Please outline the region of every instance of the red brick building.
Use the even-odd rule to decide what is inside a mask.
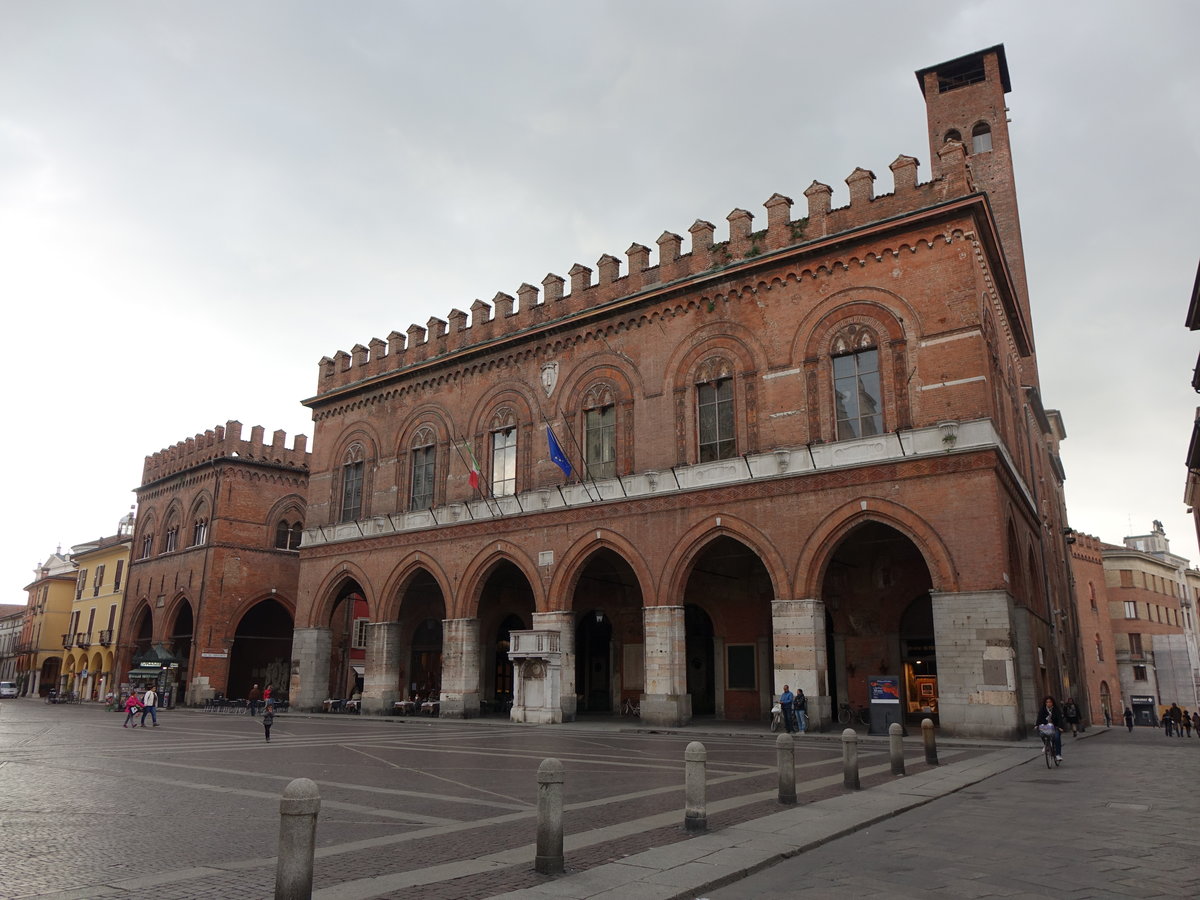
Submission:
[[[267,445],[261,425],[252,428],[249,440],[241,439],[242,423],[231,421],[145,458],[142,485],[137,489],[138,513],[121,622],[118,672],[126,683],[135,661],[154,649],[168,661],[159,682],[175,702],[199,703],[217,694],[244,698],[253,681],[286,685],[289,676],[291,635],[297,603],[298,547],[305,520],[309,457],[306,436],[297,436],[289,449],[284,431],[276,431]]]
[[[1113,631],[1113,615],[1123,615],[1114,610],[1107,585],[1104,552],[1115,548],[1090,535],[1079,533],[1073,536],[1071,567],[1074,578],[1075,603],[1079,629],[1081,663],[1079,668],[1086,690],[1075,698],[1091,723],[1104,723],[1106,709],[1118,726],[1128,699],[1124,693],[1118,668],[1118,657]]]
[[[789,196],[769,197],[764,228],[743,208],[729,213],[725,239],[705,220],[691,225],[689,253],[670,230],[657,238],[657,258],[640,242],[626,250],[627,266],[611,254],[558,275],[428,321],[322,360],[316,395],[307,400],[316,424],[293,651],[292,701],[309,709],[348,691],[353,648],[365,644],[364,710],[383,713],[414,693],[438,700],[442,716],[470,716],[499,706],[518,720],[561,721],[637,702],[645,722],[676,725],[697,716],[762,719],[784,683],[804,688],[816,724],[834,721],[841,705],[866,703],[874,678],[896,678],[903,717],[931,716],[955,733],[1008,737],[1025,733],[1041,695],[1073,682],[1064,509],[1057,444],[1065,432],[1039,394],[1005,110],[1009,79],[1002,46],[917,72],[927,111],[933,175],[921,183],[916,159],[902,154],[891,165],[895,190],[877,196],[874,173],[860,168],[848,175],[849,204],[833,209],[831,187],[814,181],[804,192],[808,212],[795,217]]]

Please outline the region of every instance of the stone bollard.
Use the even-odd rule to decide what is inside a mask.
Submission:
[[[925,718],[921,723],[925,754],[925,760],[928,765],[938,765],[938,761],[934,731],[934,726],[931,719]]]
[[[891,769],[891,775],[905,776],[905,766],[902,736],[904,728],[898,723],[892,723],[889,727],[889,742]]]
[[[537,769],[538,792],[535,870],[541,874],[561,874],[564,870],[563,801],[564,768],[560,759],[546,758]]]
[[[858,739],[856,731],[852,728],[848,728],[843,731],[842,737],[843,747],[844,782],[846,788],[856,790],[860,789],[857,743]]]
[[[779,802],[785,804],[795,804],[797,799],[794,759],[794,740],[792,734],[782,734],[777,736],[778,786],[778,792]]]
[[[315,782],[306,778],[292,780],[285,788],[280,801],[280,827],[274,900],[307,900],[312,893],[316,823],[320,806],[319,790]]]
[[[707,827],[706,804],[706,750],[703,744],[694,740],[688,744],[685,750],[685,829],[689,831],[704,831]]]

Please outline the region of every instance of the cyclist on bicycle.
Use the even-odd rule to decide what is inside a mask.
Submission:
[[[1052,696],[1046,695],[1043,706],[1039,711],[1037,722],[1040,731],[1040,726],[1047,725],[1053,726],[1053,734],[1052,738],[1053,750],[1056,761],[1062,761],[1062,742],[1061,737],[1064,724],[1063,715]]]

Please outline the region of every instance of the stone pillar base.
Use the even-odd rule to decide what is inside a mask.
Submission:
[[[677,727],[689,724],[692,719],[692,699],[690,694],[642,694],[640,698],[640,716],[642,723],[649,725]]]
[[[510,716],[510,721],[534,724],[561,724],[563,720],[562,709],[550,709],[543,707],[520,707],[514,706]]]
[[[439,718],[459,719],[474,718],[480,716],[480,694],[476,691],[460,693],[450,693],[444,692],[440,695]]]

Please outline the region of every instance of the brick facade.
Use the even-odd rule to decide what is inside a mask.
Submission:
[[[121,622],[118,673],[124,683],[135,658],[159,644],[179,658],[178,669],[164,677],[161,686],[171,691],[173,702],[199,703],[217,694],[244,698],[254,679],[286,683],[290,663],[293,619],[297,603],[298,539],[305,520],[309,457],[304,436],[297,436],[289,449],[283,431],[277,431],[266,444],[262,426],[253,427],[248,441],[241,437],[242,424],[232,421],[146,458],[141,486],[137,489],[138,513]]]
[[[1072,681],[1059,613],[1069,601],[1058,418],[1039,397],[1004,114],[1007,74],[1001,47],[922,71],[935,176],[920,183],[916,158],[900,155],[892,165],[894,192],[876,196],[873,173],[857,168],[847,179],[851,203],[834,210],[829,186],[814,181],[804,192],[808,214],[793,218],[791,198],[775,193],[765,203],[766,227],[755,231],[750,211],[733,210],[723,239],[702,219],[691,225],[688,253],[673,231],[660,235],[655,265],[645,244],[633,243],[623,262],[612,254],[494,298],[322,359],[312,408],[316,427],[297,595],[292,702],[315,709],[340,687],[347,602],[365,600],[372,624],[390,624],[367,646],[364,709],[382,713],[428,678],[429,646],[442,655],[433,690],[443,715],[474,715],[512,701],[513,684],[535,695],[545,667],[507,659],[512,631],[557,632],[562,655],[545,661],[560,692],[555,721],[639,701],[643,720],[669,725],[699,715],[762,718],[784,682],[805,688],[815,725],[828,725],[842,703],[865,703],[871,676],[900,676],[906,711],[961,734],[1022,735],[1040,695]],[[991,150],[943,138],[948,122],[991,125]],[[549,424],[574,470],[565,478],[547,446]],[[980,74],[961,87],[938,80],[940,69]],[[485,493],[471,484],[476,461]]]

